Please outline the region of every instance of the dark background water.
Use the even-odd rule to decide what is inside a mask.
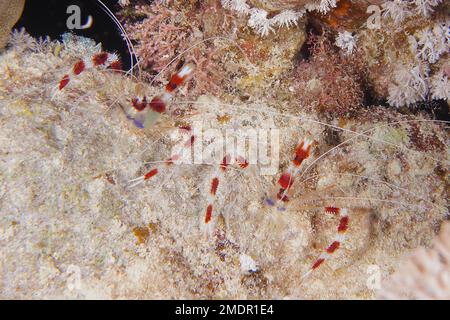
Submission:
[[[102,43],[104,50],[111,52],[116,52],[120,54],[125,69],[130,68],[130,56],[126,42],[123,38],[119,29],[113,21],[103,9],[97,0],[27,0],[23,14],[14,28],[19,28],[24,27],[28,33],[35,37],[41,37],[49,36],[53,39],[59,39],[63,33],[70,32],[82,36],[90,38]],[[67,21],[72,14],[67,12],[67,8],[72,5],[77,5],[81,10],[81,25],[85,24],[88,20],[89,14],[93,19],[93,24],[88,28],[79,30],[75,29],[69,29],[67,25]],[[114,12],[120,8],[116,0],[101,0],[106,5]]]

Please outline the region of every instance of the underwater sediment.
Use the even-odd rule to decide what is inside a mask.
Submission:
[[[111,69],[93,68],[74,77],[63,91],[57,85],[79,60],[101,53],[101,45],[89,39],[67,35],[60,41],[39,40],[15,30],[0,57],[0,269],[0,297],[5,298],[55,298],[324,299],[374,299],[380,294],[374,275],[386,280],[418,246],[431,247],[444,221],[448,219],[448,122],[433,118],[433,114],[419,109],[446,103],[448,53],[442,47],[440,23],[447,18],[439,13],[424,17],[418,26],[410,16],[406,27],[417,43],[416,51],[424,48],[422,33],[428,30],[436,38],[419,57],[407,41],[396,45],[395,36],[407,37],[401,26],[396,32],[363,28],[355,33],[358,37],[354,50],[348,35],[338,30],[346,10],[330,6],[327,20],[315,9],[287,26],[283,24],[263,36],[248,24],[252,17],[234,12],[228,1],[207,1],[199,8],[194,1],[157,1],[136,8],[130,3],[121,14],[142,60],[142,81]],[[273,157],[275,171],[267,174],[260,163],[228,170],[222,176],[210,230],[204,224],[211,178],[218,164],[205,162],[164,165],[180,136],[176,127],[190,125],[236,137],[254,131],[278,134],[279,162]],[[197,68],[188,84],[179,91],[170,109],[155,126],[141,131],[133,126],[124,112],[138,92],[150,97],[158,95],[176,66],[164,67],[186,49],[185,61],[194,61]],[[296,180],[285,212],[267,206],[263,201],[289,164],[296,146],[303,137],[312,141],[312,150]],[[349,209],[349,228],[339,249],[319,269],[302,278],[334,238],[340,220],[322,209],[329,206]],[[266,10],[302,10],[305,1],[247,1]],[[157,176],[133,188],[130,181],[146,173],[151,166],[162,162]],[[206,137],[198,142],[205,148],[213,142]],[[334,37],[343,34],[337,47]],[[395,24],[387,14],[386,24]],[[158,14],[165,19],[155,24]],[[133,13],[142,17],[135,23]]]

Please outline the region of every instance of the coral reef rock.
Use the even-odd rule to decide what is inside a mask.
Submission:
[[[37,43],[23,34],[16,32],[14,42],[0,57],[0,298],[234,298],[374,299],[376,291],[367,281],[375,265],[384,278],[393,273],[402,256],[421,245],[430,246],[436,231],[448,214],[446,203],[448,155],[448,134],[443,124],[424,115],[401,115],[395,110],[374,106],[355,119],[336,118],[325,124],[316,114],[301,107],[289,92],[273,87],[273,93],[244,99],[230,94],[219,98],[212,94],[189,98],[181,91],[173,103],[182,116],[162,115],[160,126],[140,132],[132,126],[119,106],[126,107],[141,87],[149,97],[161,92],[161,87],[136,82],[122,73],[91,69],[74,78],[62,91],[57,84],[79,59],[102,49],[88,40]],[[216,199],[212,234],[205,230],[205,211],[211,177],[219,163],[186,163],[159,167],[161,174],[132,189],[129,181],[143,175],[151,164],[164,162],[170,156],[178,131],[169,128],[187,123],[233,135],[248,131],[232,130],[259,130],[280,136],[271,148],[280,150],[279,162],[251,164],[246,170],[237,168],[225,172]],[[261,200],[276,184],[280,172],[285,169],[298,141],[305,136],[314,141],[314,151],[299,175],[285,213],[268,206]],[[345,242],[325,264],[306,278],[302,278],[335,235],[339,219],[323,212],[323,206],[348,207],[350,222]],[[209,147],[211,140],[203,137],[196,142]],[[239,63],[249,64],[243,57]],[[262,171],[266,166],[274,172]]]

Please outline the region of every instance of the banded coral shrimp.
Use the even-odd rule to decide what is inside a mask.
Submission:
[[[277,297],[292,296],[315,297],[313,290],[325,283],[340,290],[340,296],[357,295],[364,285],[340,276],[351,274],[365,283],[365,266],[371,263],[387,264],[384,259],[406,249],[402,246],[413,246],[411,238],[426,243],[430,227],[442,220],[442,196],[441,183],[434,172],[436,160],[441,160],[442,154],[434,150],[412,151],[399,146],[408,142],[410,131],[402,125],[423,121],[405,118],[405,123],[394,123],[398,118],[376,114],[383,124],[373,125],[369,123],[325,124],[319,120],[293,111],[281,113],[270,102],[224,103],[212,96],[203,96],[194,101],[173,101],[174,106],[193,105],[196,112],[177,119],[162,115],[160,119],[166,126],[195,124],[200,119],[206,128],[218,128],[220,132],[237,127],[281,129],[280,150],[294,150],[302,136],[314,141],[309,158],[305,160],[304,167],[294,178],[289,204],[284,212],[266,205],[264,201],[277,183],[279,176],[261,176],[256,171],[259,165],[250,163],[245,169],[230,166],[220,181],[211,221],[214,225],[212,240],[199,232],[205,225],[209,191],[221,160],[212,165],[189,163],[166,167],[166,161],[173,153],[173,141],[162,135],[168,130],[177,138],[190,139],[189,133],[157,127],[148,133],[135,130],[119,108],[111,109],[111,114],[104,114],[108,106],[117,99],[119,92],[124,94],[123,106],[129,105],[142,85],[117,74],[93,69],[84,73],[54,98],[54,105],[42,110],[33,105],[32,111],[43,117],[50,113],[49,124],[40,123],[39,117],[30,123],[25,114],[14,113],[15,121],[2,122],[12,125],[18,140],[26,147],[34,131],[45,132],[51,137],[56,136],[54,148],[27,149],[29,155],[36,159],[56,159],[64,165],[47,168],[41,176],[56,175],[53,186],[42,185],[53,193],[48,195],[50,206],[45,205],[41,195],[36,197],[43,214],[57,210],[54,219],[58,222],[64,212],[73,213],[72,228],[80,231],[82,241],[71,250],[88,261],[102,258],[102,266],[111,262],[104,252],[111,252],[115,262],[132,274],[138,274],[142,290],[153,296],[158,278],[166,279],[169,288],[157,287],[166,296],[178,294],[171,287],[180,286],[184,295],[195,297]],[[330,246],[340,221],[321,212],[329,206],[348,209],[350,220],[346,241],[330,260],[316,271],[317,276],[308,278],[310,286],[303,286],[300,277],[308,272],[323,250]],[[28,61],[20,68],[9,62],[11,79],[21,79],[16,83],[29,84],[17,71],[24,72],[35,82],[43,81],[35,71],[44,67],[36,63],[36,57],[8,57]],[[49,57],[49,61],[59,60],[58,68],[52,67],[53,83],[58,83],[78,59]],[[156,162],[161,162],[160,173],[135,188],[129,188],[129,181],[152,170]],[[28,166],[33,162],[25,161],[20,168],[24,186],[37,183]],[[428,125],[419,127],[420,135],[426,127],[441,141],[443,136],[432,121]],[[132,281],[118,271],[101,277],[116,277],[116,283]],[[153,98],[165,90],[146,86],[146,95]],[[132,252],[132,263],[124,263],[123,247]],[[280,167],[287,169],[293,157],[287,155]],[[91,223],[104,238],[98,241],[90,227]],[[18,204],[17,196],[13,193],[5,197]],[[424,143],[429,137],[415,137],[411,137]],[[405,241],[397,237],[408,229]],[[369,216],[378,219],[378,224],[368,221]],[[245,263],[247,255],[257,264]],[[320,291],[322,298],[327,296],[326,287]],[[135,245],[134,235],[138,235],[139,246]],[[10,163],[10,172],[15,172],[15,165]],[[70,243],[72,239],[67,237],[61,243]],[[386,240],[393,235],[394,244]],[[207,145],[208,139],[197,139]],[[66,227],[65,233],[72,234],[71,229]],[[95,254],[87,251],[93,245]],[[434,193],[422,200],[434,188]],[[223,121],[228,113],[231,120]],[[13,109],[1,112],[8,115]]]
[[[226,156],[219,158],[223,161],[215,164],[216,168],[209,172],[209,178],[206,179],[207,183],[203,183],[201,187],[195,187],[196,191],[200,193],[206,200],[203,206],[203,210],[200,210],[201,224],[209,229],[208,234],[215,233],[215,236],[219,238],[221,243],[229,243],[224,234],[217,230],[213,231],[213,217],[216,219],[221,216],[227,216],[231,210],[236,210],[232,207],[220,203],[216,206],[215,201],[218,194],[219,186],[225,185],[225,188],[230,189],[229,183],[225,181],[224,173],[228,167],[229,163],[232,159]],[[295,150],[293,159],[291,159],[291,163],[277,181],[277,185],[274,192],[269,192],[269,196],[264,199],[269,208],[262,209],[271,211],[270,207],[273,207],[282,214],[287,211],[289,207],[284,207],[283,202],[288,202],[288,193],[292,191],[291,187],[298,174],[301,173],[300,180],[304,175],[313,165],[309,165],[304,172],[300,170],[301,163],[308,159],[310,155],[312,142],[307,140],[301,140],[294,149],[290,141],[291,148]],[[155,184],[166,185],[172,177],[171,170],[179,170],[174,168],[173,164],[183,164],[179,160],[185,156],[184,152],[190,149],[198,137],[191,133],[192,128],[188,125],[180,126],[182,130],[182,137],[181,144],[171,152],[165,160],[155,161],[163,164],[164,169],[160,169],[159,166],[152,161],[146,163],[145,169],[143,175],[135,179],[131,180],[131,187],[137,187],[137,191],[143,188],[142,183],[146,182],[151,185],[156,176],[160,173],[162,173],[163,180],[156,181]],[[324,251],[316,260],[312,262],[310,271],[304,271],[303,278],[306,278],[313,270],[317,269],[332,255],[342,246],[349,225],[349,221],[354,208],[343,206],[324,206],[322,210],[327,213],[338,216],[337,226],[335,226],[336,235],[329,238],[333,239],[324,247]],[[354,135],[321,155],[317,155],[316,160],[320,160],[354,140],[361,137],[368,138],[373,141],[390,146],[390,147],[399,148],[395,143],[391,143],[384,140],[375,138],[370,135],[372,131],[380,130],[380,127],[371,128],[362,132],[357,132],[334,125],[321,123],[320,121],[304,118],[303,117],[302,122],[310,123],[321,128],[322,126],[331,127],[337,130],[341,130]],[[373,203],[379,201],[403,206],[408,205],[400,201],[385,199],[386,200],[367,197],[363,198],[338,196],[332,196],[323,198],[317,196],[308,200],[314,202],[331,202],[335,203],[339,202],[344,203],[347,201]],[[200,105],[197,109],[197,114],[192,114],[189,120],[192,122],[196,122],[196,117],[207,118],[209,123],[213,123],[217,114],[213,113],[212,117],[207,115],[211,106],[215,106],[215,110],[222,104],[211,98],[205,97],[197,101],[190,102],[190,104],[195,104]],[[395,189],[408,192],[408,191],[393,184],[362,175],[354,174],[347,174],[346,176],[384,184],[389,188]],[[249,163],[246,162],[245,157],[239,156],[234,159],[240,169],[248,168]],[[145,103],[148,98],[143,97],[138,100],[131,98],[131,105],[136,104],[135,109],[145,109],[140,107],[140,103]],[[309,129],[313,132],[303,134],[313,136],[319,136],[323,134],[320,129]],[[332,195],[331,189],[345,189],[345,185],[338,188],[334,186],[329,186],[325,189],[328,195]],[[225,195],[220,195],[222,202],[229,197],[234,198],[234,196],[225,189]],[[173,79],[182,79],[176,73],[172,78],[165,90],[169,90],[175,86],[170,84]],[[297,204],[297,208],[302,208],[302,210],[311,210],[312,206]],[[283,117],[276,112],[268,109],[263,112]],[[255,181],[258,177],[254,175],[247,184],[254,185]],[[316,178],[307,177],[305,180],[299,183],[301,185]],[[252,190],[272,189],[260,185]],[[248,121],[250,114],[246,116],[242,115],[242,122]],[[247,112],[254,113],[256,108],[248,108]],[[334,184],[343,180],[336,177]],[[238,108],[235,106],[225,105],[230,108]],[[240,202],[243,200],[235,200],[230,203]],[[309,198],[301,197],[303,202]],[[194,211],[199,212],[196,204]],[[216,125],[220,125],[220,121],[216,120]],[[141,127],[143,122],[139,122],[138,127]],[[182,76],[185,69],[181,68]],[[241,113],[246,108],[240,108]],[[340,193],[345,193],[345,191],[340,190]],[[178,104],[184,104],[181,100]],[[152,100],[148,100],[150,105]],[[289,194],[289,199],[293,197]],[[166,170],[169,166],[170,170]]]

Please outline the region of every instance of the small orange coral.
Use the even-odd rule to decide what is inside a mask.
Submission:
[[[364,1],[341,0],[337,2],[337,7],[332,10],[325,16],[315,15],[320,19],[325,21],[331,28],[335,29],[355,30],[365,23],[370,15],[366,12],[369,4]],[[373,3],[377,1],[371,1]]]

